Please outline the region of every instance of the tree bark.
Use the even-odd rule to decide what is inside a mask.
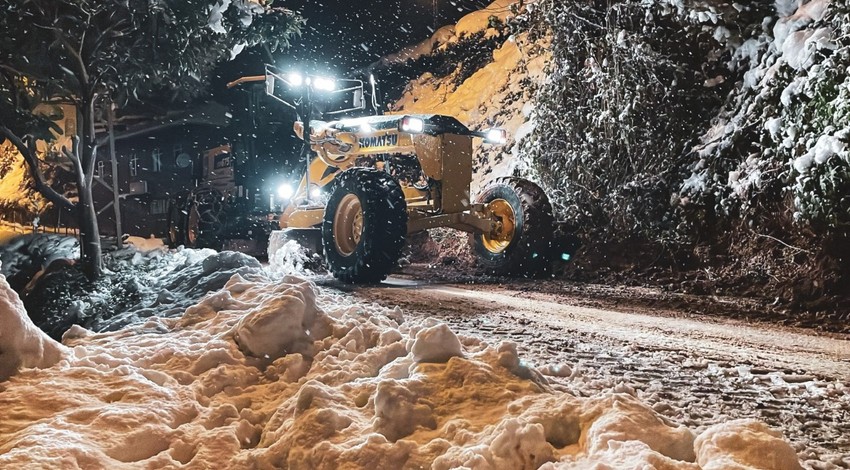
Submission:
[[[83,94],[80,112],[81,122],[82,145],[78,147],[80,167],[77,172],[77,187],[79,195],[78,210],[78,219],[80,230],[81,256],[82,269],[89,280],[93,281],[101,277],[103,264],[102,257],[102,250],[96,210],[93,198],[93,180],[97,148],[94,124],[94,103],[97,97],[93,92]]]
[[[102,273],[102,250],[96,210],[93,199],[91,186],[79,185],[79,201],[77,205],[78,217],[78,221],[80,232],[81,265],[84,273],[88,279],[93,281],[99,278]]]
[[[111,165],[113,196],[113,200],[116,234],[116,244],[118,249],[121,249],[123,244],[122,237],[122,219],[120,201],[120,192],[117,159],[115,145],[114,122],[114,104],[110,99],[108,106],[107,112],[109,139],[109,144]]]

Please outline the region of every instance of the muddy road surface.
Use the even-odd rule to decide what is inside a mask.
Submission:
[[[562,295],[555,289],[533,289],[529,283],[491,284],[457,284],[428,282],[404,276],[394,277],[379,286],[349,287],[329,282],[326,287],[342,290],[360,299],[390,307],[401,306],[406,316],[431,318],[451,325],[460,334],[479,336],[491,342],[508,341],[517,343],[521,357],[544,373],[553,385],[581,396],[612,390],[634,394],[674,421],[698,429],[723,420],[755,417],[782,431],[792,441],[806,469],[850,468],[850,335],[783,326],[766,320],[736,319],[713,312],[710,304],[679,308],[649,306],[642,292],[613,292],[603,287],[590,290],[591,296]],[[632,295],[643,300],[636,303],[622,300]],[[719,300],[717,310],[725,308]]]

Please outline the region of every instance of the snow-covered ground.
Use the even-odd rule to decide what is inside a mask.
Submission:
[[[135,239],[130,247],[113,255],[111,269],[123,277],[120,293],[108,285],[73,303],[75,317],[97,333],[75,325],[65,333],[61,344],[48,338],[30,322],[19,299],[0,275],[0,468],[358,468],[589,469],[798,469],[800,453],[777,430],[753,419],[736,419],[730,408],[746,406],[737,398],[722,403],[699,394],[716,377],[736,376],[742,381],[775,382],[777,393],[799,387],[804,398],[821,404],[844,392],[792,374],[763,373],[745,364],[724,367],[679,351],[645,351],[639,346],[592,350],[580,338],[562,338],[583,350],[562,362],[539,365],[520,353],[533,343],[536,331],[502,342],[491,328],[463,328],[462,322],[447,323],[325,287],[304,278],[310,260],[290,245],[272,255],[270,269],[243,255],[199,250],[166,251],[158,241]],[[533,104],[522,80],[541,81],[548,56],[544,41],[531,42],[523,34],[506,41],[494,52],[493,62],[456,85],[453,76],[436,78],[427,74],[414,81],[394,108],[398,112],[434,112],[455,115],[472,128],[505,126],[517,141],[530,132]],[[481,31],[490,36],[490,15],[504,19],[512,1],[501,0],[395,59],[407,60]],[[491,177],[512,173],[517,160],[510,144],[505,151],[477,148],[476,188]],[[629,384],[629,371],[642,366],[673,368],[677,360],[682,382],[668,381],[662,372],[643,390]],[[463,294],[443,305],[428,298],[430,313],[474,306],[486,319],[495,297],[473,304]],[[109,318],[86,315],[118,300],[128,303]],[[806,462],[808,468],[838,468],[847,460],[838,455],[833,462]],[[805,433],[806,416],[788,423],[794,436]],[[619,362],[582,375],[582,371],[618,354]],[[681,419],[665,417],[670,409],[681,410]],[[511,319],[522,325],[534,325],[524,318]],[[565,386],[558,379],[578,378]],[[597,362],[582,362],[590,354]]]
[[[560,281],[514,281],[504,285],[489,283],[447,284],[422,276],[415,278],[393,278],[385,286],[345,289],[361,300],[402,307],[408,319],[427,318],[445,322],[459,334],[483,336],[492,341],[515,341],[525,362],[545,375],[552,386],[579,396],[592,396],[612,389],[632,394],[661,414],[698,432],[725,420],[758,419],[784,432],[807,469],[850,468],[850,368],[850,337],[779,326],[774,316],[751,317],[744,321],[724,317],[720,304],[734,299],[719,299],[715,305],[693,302],[685,309],[667,310],[661,297],[651,295],[649,303],[629,301],[625,288],[567,284]],[[649,289],[628,289],[631,295],[650,295]]]
[[[0,287],[0,350],[9,375],[19,364],[22,369],[0,385],[0,468],[151,468],[188,466],[195,468],[529,468],[800,469],[795,451],[778,432],[752,420],[721,421],[698,432],[664,418],[623,388],[588,394],[568,393],[553,385],[519,356],[515,342],[491,342],[474,335],[458,335],[437,320],[407,318],[402,310],[367,303],[296,276],[259,269],[233,274],[218,269],[230,254],[202,253],[192,258],[184,252],[162,253],[185,264],[185,273],[207,272],[207,276],[181,275],[170,285],[181,292],[208,291],[202,299],[173,317],[173,306],[149,306],[154,314],[116,332],[96,333],[73,326],[59,345],[34,329],[16,296],[3,281]],[[217,273],[228,276],[223,288],[211,289],[205,280]],[[18,340],[23,333],[39,340],[23,344]]]

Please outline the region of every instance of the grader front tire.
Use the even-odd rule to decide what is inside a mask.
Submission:
[[[506,276],[515,276],[536,277],[548,272],[551,264],[552,247],[550,242],[554,228],[554,222],[551,205],[546,195],[540,187],[529,181],[518,178],[501,178],[492,182],[478,197],[476,202],[485,205],[490,213],[499,221],[497,229],[493,233],[472,235],[473,249],[481,265],[491,274]]]
[[[345,171],[336,178],[324,215],[322,230],[323,249],[331,272],[338,279],[347,283],[373,283],[383,281],[396,265],[406,239],[408,217],[404,195],[398,183],[387,173],[372,169],[356,168]]]

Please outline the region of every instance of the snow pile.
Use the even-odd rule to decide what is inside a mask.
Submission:
[[[493,24],[499,22],[505,22],[512,13],[512,6],[524,3],[518,0],[496,0],[486,7],[480,10],[472,12],[460,19],[455,27],[455,35],[460,38],[491,29]]]
[[[800,468],[792,449],[773,432],[756,423],[719,423],[696,436],[691,430],[668,421],[631,395],[611,392],[582,398],[558,391],[518,358],[515,344],[505,343],[494,347],[474,337],[458,336],[434,321],[406,322],[398,310],[354,303],[347,297],[319,289],[310,282],[292,277],[273,279],[262,273],[232,276],[223,289],[213,292],[178,318],[151,317],[147,322],[112,333],[96,334],[75,326],[64,339],[71,352],[63,362],[48,369],[25,369],[0,386],[0,408],[7,411],[0,423],[0,467],[173,467],[186,465],[199,468],[510,468],[514,469],[655,468],[677,469],[730,468]]]
[[[704,470],[721,470],[733,468],[769,468],[779,470],[795,470],[800,468],[797,457],[793,451],[783,440],[781,434],[768,428],[764,423],[752,420],[738,420],[713,426],[701,434],[695,441],[697,452],[697,461]],[[735,453],[728,453],[728,449],[736,449]]]
[[[320,256],[310,252],[297,241],[286,238],[283,231],[274,231],[270,237],[268,251],[269,269],[273,272],[281,274],[311,274],[311,268],[314,268],[321,263]]]
[[[275,360],[288,354],[308,352],[313,341],[321,336],[326,329],[318,326],[316,321],[324,321],[324,315],[316,307],[315,292],[307,282],[290,279],[291,284],[285,281],[281,283],[268,294],[271,298],[258,309],[252,309],[237,325],[234,332],[234,339],[242,351],[249,355]]]
[[[114,286],[106,286],[99,292],[103,295],[95,295],[88,299],[81,299],[75,302],[75,309],[83,320],[82,325],[97,331],[114,331],[131,324],[139,323],[153,316],[180,316],[184,310],[206,295],[223,287],[231,277],[237,274],[247,276],[257,274],[263,271],[261,264],[254,258],[238,252],[217,252],[210,250],[183,249],[167,253],[155,250],[145,255],[135,252],[128,265],[119,260],[117,268],[123,270],[123,277],[133,278],[129,286],[132,301],[125,305],[118,314],[89,317],[89,313],[95,304],[109,303]]]
[[[402,64],[411,60],[415,60],[432,53],[436,51],[442,46],[448,44],[454,39],[456,42],[455,25],[448,25],[439,29],[428,39],[417,44],[403,48],[402,50],[394,54],[381,58],[380,63],[384,65]]]
[[[22,298],[34,322],[52,337],[58,338],[74,324],[97,331],[114,331],[130,324],[139,323],[152,316],[178,316],[204,296],[223,287],[233,274],[249,275],[262,272],[263,268],[256,259],[240,253],[185,249],[170,251],[165,249],[159,240],[131,238],[125,248],[109,254],[105,259],[106,275],[94,283],[90,283],[73,263],[54,263],[22,289]]]
[[[461,344],[457,336],[444,323],[430,328],[424,328],[417,333],[415,340],[410,348],[414,361],[418,363],[433,362],[442,363],[446,362],[453,357],[463,357],[462,348]]]
[[[68,354],[68,349],[51,339],[34,325],[28,316],[21,301],[16,292],[11,289],[4,276],[0,273],[0,382],[6,380],[20,368],[50,368]]]

